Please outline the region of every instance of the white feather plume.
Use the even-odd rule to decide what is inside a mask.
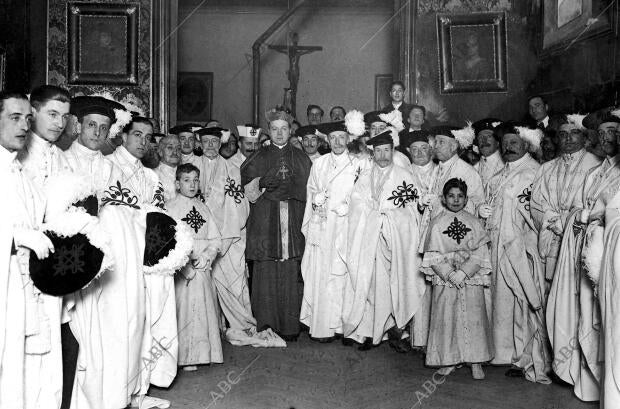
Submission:
[[[190,129],[192,133],[194,133],[203,128],[201,127],[191,127],[191,129]]]
[[[131,122],[132,118],[131,113],[125,110],[118,109],[114,109],[114,112],[116,120],[114,124],[110,127],[109,136],[111,139],[121,133],[124,127]]]
[[[620,119],[620,109],[616,109],[614,110],[613,110],[609,113],[613,116],[619,117]]]
[[[175,219],[176,223],[175,230],[175,236],[176,244],[175,248],[170,250],[168,254],[164,257],[154,266],[143,266],[143,272],[146,274],[161,275],[174,275],[176,271],[185,265],[189,260],[189,256],[192,250],[193,242],[193,238],[189,229],[184,223],[179,220]]]
[[[399,110],[395,109],[392,112],[379,114],[379,118],[393,127],[399,132],[403,130],[404,126],[402,117],[402,113]]]
[[[396,147],[400,146],[399,133],[399,132],[395,127],[391,126],[387,129],[390,130],[392,139],[393,141],[394,147]]]
[[[475,131],[472,125],[472,121],[467,121],[467,125],[463,128],[458,130],[453,130],[451,132],[461,147],[461,148],[466,149],[472,145],[475,139]]]
[[[520,137],[527,142],[530,146],[530,151],[537,151],[540,147],[541,142],[543,137],[543,133],[541,129],[537,128],[536,129],[532,129],[525,127],[515,127]]]
[[[346,114],[344,119],[347,132],[351,135],[358,137],[365,133],[365,129],[364,116],[362,112],[357,110],[351,110]]]
[[[585,129],[585,126],[583,125],[583,121],[586,116],[587,115],[577,114],[568,114],[570,115],[566,115],[567,121],[571,124],[575,125],[576,126],[580,129]]]
[[[140,116],[145,117],[146,115],[145,111],[140,105],[141,102],[132,94],[128,94],[119,102],[130,112],[136,112]]]
[[[582,254],[583,263],[589,277],[592,281],[596,290],[598,286],[600,271],[601,271],[604,245],[603,241],[604,227],[598,226],[593,229],[588,229],[588,234],[586,235],[584,247]]]
[[[221,143],[223,144],[227,143],[231,135],[231,131],[226,129],[221,131],[222,136],[221,137]]]
[[[491,124],[494,128],[501,124],[501,122],[499,121],[494,121],[496,122],[492,122],[492,124]]]

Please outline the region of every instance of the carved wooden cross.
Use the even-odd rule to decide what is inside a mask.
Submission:
[[[290,41],[285,45],[269,45],[269,48],[281,53],[288,55],[289,59],[289,69],[287,70],[287,74],[289,82],[289,88],[287,90],[290,95],[290,107],[285,102],[285,107],[290,109],[293,116],[296,116],[296,93],[299,80],[299,61],[301,56],[307,54],[317,51],[322,51],[323,47],[319,46],[298,46],[298,34],[293,31],[290,35]]]

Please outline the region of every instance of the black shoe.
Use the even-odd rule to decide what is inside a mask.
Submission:
[[[373,348],[372,338],[366,338],[362,344],[358,347],[358,350],[363,351],[367,351]]]
[[[298,340],[299,334],[294,334],[296,335],[280,335],[280,336],[284,341],[289,342],[295,342]]]
[[[520,377],[524,377],[524,374],[522,369],[514,367],[512,367],[505,372],[505,376],[510,377],[516,378]]]
[[[388,342],[391,348],[392,347],[396,352],[401,353],[407,353],[411,351],[412,349],[407,339],[400,339],[398,340],[394,339],[390,339]]]
[[[355,342],[351,339],[349,338],[345,338],[343,336],[341,341],[343,346],[350,346],[354,345]]]
[[[321,337],[323,338],[310,337],[311,340],[316,342],[323,343],[330,343],[334,341],[335,339],[335,337],[331,336],[333,337]]]

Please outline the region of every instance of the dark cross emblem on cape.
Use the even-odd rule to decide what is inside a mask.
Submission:
[[[413,184],[407,184],[404,180],[401,185],[398,185],[396,189],[392,191],[392,195],[387,199],[393,201],[395,206],[404,208],[406,204],[411,202],[415,202],[419,197],[417,190],[413,186]]]
[[[234,199],[235,203],[239,204],[243,201],[240,199],[245,198],[243,188],[241,185],[237,185],[235,181],[229,177],[227,177],[226,184],[224,188],[224,193]]]
[[[53,265],[54,272],[54,276],[64,276],[68,274],[79,274],[84,272],[85,263],[84,256],[84,244],[73,244],[70,248],[63,246],[57,249],[57,262]]]
[[[441,232],[457,242],[459,245],[464,238],[471,229],[469,228],[462,222],[455,217],[454,219],[445,231]]]
[[[530,184],[530,186],[525,188],[522,193],[517,196],[518,199],[520,203],[524,204],[524,206],[525,210],[529,211],[530,209],[531,194],[532,194],[531,190],[532,184]]]
[[[108,196],[102,198],[102,204],[109,204],[119,206],[123,205],[131,207],[137,209],[141,208],[137,205],[138,199],[136,196],[131,194],[132,193],[130,189],[122,187],[120,181],[117,181],[116,185],[109,186],[108,190],[104,191],[104,195]]]
[[[183,218],[181,220],[185,222],[197,233],[202,226],[207,222],[202,216],[196,209],[195,206],[192,206],[192,210]]]

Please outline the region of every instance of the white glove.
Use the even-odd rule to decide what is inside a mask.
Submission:
[[[557,218],[552,220],[550,220],[548,227],[547,225],[547,229],[552,231],[554,233],[559,236],[563,235],[563,231],[561,218]]]
[[[331,210],[334,212],[339,216],[342,217],[347,215],[349,210],[349,207],[347,203],[343,203]]]
[[[194,268],[202,270],[203,269],[207,269],[211,264],[211,260],[207,257],[203,256],[199,256],[199,257],[192,260],[192,264]]]
[[[435,195],[431,194],[425,194],[421,199],[420,203],[425,206],[429,206],[433,201],[435,197]]]
[[[485,204],[483,204],[479,206],[478,212],[480,217],[485,219],[489,217],[492,213],[493,208],[492,207],[492,206]]]
[[[54,246],[48,237],[40,231],[29,229],[17,228],[14,233],[14,241],[17,246],[26,247],[34,252],[39,260],[45,259],[49,256],[50,252],[54,253]]]

